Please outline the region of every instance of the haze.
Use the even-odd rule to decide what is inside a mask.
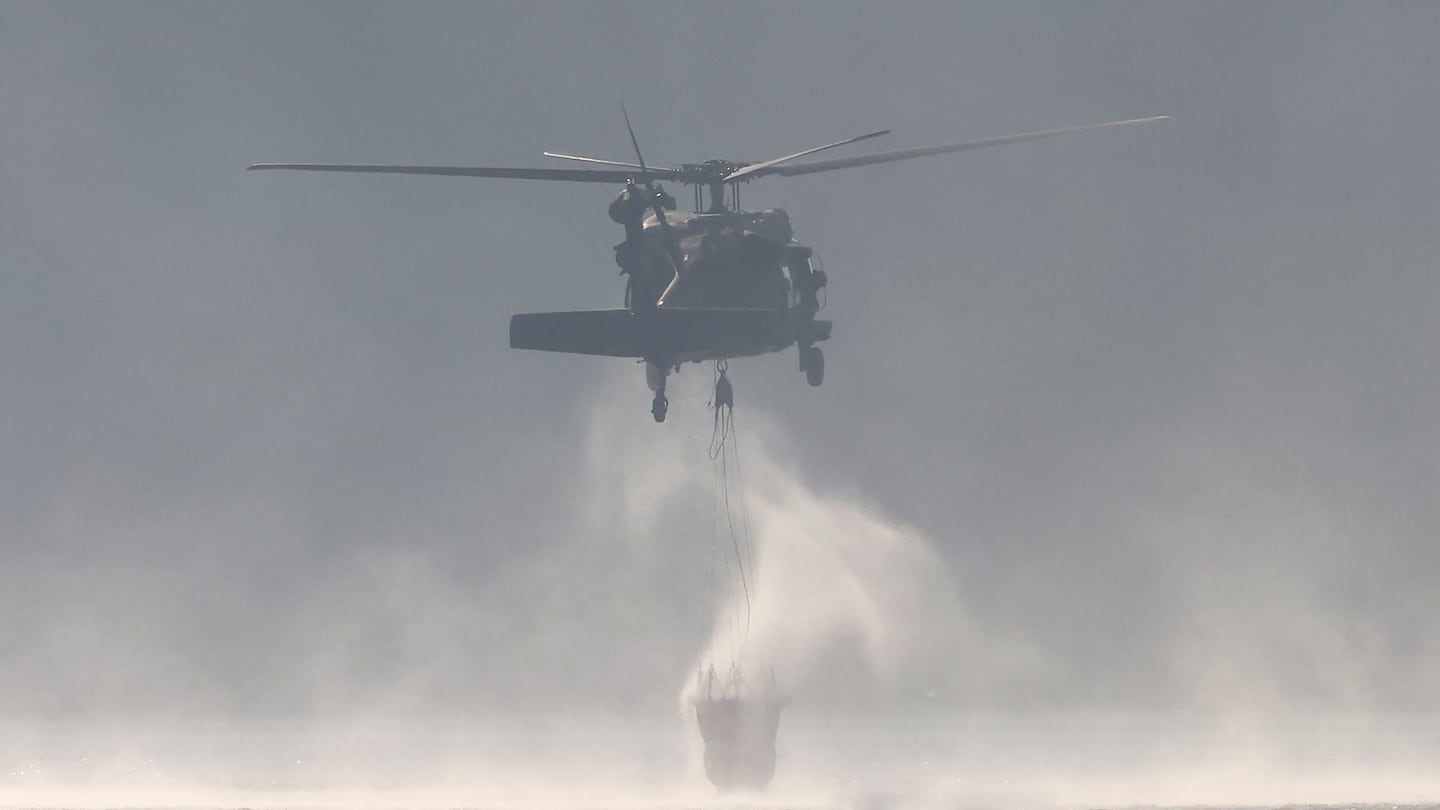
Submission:
[[[1384,773],[1424,774],[1440,744],[1439,592],[1440,292],[1435,279],[1440,8],[1430,4],[835,4],[9,4],[0,9],[0,409],[0,702],[3,805],[28,801],[14,764],[75,750],[184,751],[197,730],[385,728],[406,738],[563,726],[577,749],[667,774],[687,759],[680,696],[708,652],[727,648],[725,596],[705,590],[716,539],[707,367],[687,366],[672,384],[670,422],[651,424],[642,369],[631,362],[509,351],[510,313],[620,306],[607,187],[435,178],[246,174],[256,160],[545,166],[544,149],[630,160],[622,99],[648,161],[761,160],[879,128],[895,131],[837,156],[1157,114],[1173,121],[830,174],[759,180],[743,189],[746,208],[784,207],[830,275],[826,385],[808,388],[791,352],[731,364],[760,571],[750,653],[775,668],[794,700],[790,763],[831,774],[865,745],[833,758],[802,742],[845,740],[834,718],[954,718],[966,731],[935,745],[979,770],[991,739],[1067,756],[1004,736],[1014,718],[1094,718],[1208,752],[1214,728],[1238,762],[1279,752],[1365,788]],[[452,774],[491,743],[466,738],[402,781]],[[1312,719],[1359,724],[1324,738],[1383,741],[1307,749]],[[542,763],[569,742],[504,749]],[[598,747],[612,721],[650,729]]]

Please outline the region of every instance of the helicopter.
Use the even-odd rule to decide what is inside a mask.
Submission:
[[[793,160],[889,134],[890,130],[870,132],[757,163],[714,159],[671,167],[646,164],[623,104],[622,111],[636,158],[635,163],[553,152],[544,156],[603,168],[532,168],[362,164],[256,163],[247,169],[430,175],[611,184],[623,184],[623,189],[609,205],[609,217],[625,229],[625,240],[614,247],[615,260],[626,279],[623,308],[518,314],[511,317],[509,332],[511,348],[629,358],[645,363],[647,385],[654,394],[650,410],[655,421],[664,422],[668,408],[666,378],[685,363],[717,362],[716,404],[733,404],[733,390],[724,375],[729,360],[798,348],[799,369],[812,387],[823,384],[826,358],[818,345],[831,337],[832,321],[818,319],[828,278],[809,247],[796,241],[788,214],[780,208],[746,212],[740,205],[740,185],[767,176],[798,176],[1163,120],[1169,116],[1151,116],[792,164]],[[675,198],[662,189],[660,180],[693,187],[693,211],[678,212]]]

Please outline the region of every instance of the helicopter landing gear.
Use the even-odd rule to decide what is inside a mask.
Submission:
[[[808,384],[813,387],[818,387],[823,383],[825,366],[824,354],[820,348],[812,346],[801,346],[800,351],[800,368],[805,373]]]

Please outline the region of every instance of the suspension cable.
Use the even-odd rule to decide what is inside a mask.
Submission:
[[[714,395],[710,404],[714,412],[709,457],[716,463],[719,482],[719,499],[723,507],[745,606],[745,618],[742,638],[748,637],[751,622],[752,606],[750,577],[754,570],[753,545],[750,538],[748,513],[745,507],[738,460],[738,446],[734,432],[733,390],[726,376],[727,365],[725,360],[718,360],[715,365],[714,378]],[[732,477],[738,490],[737,497],[740,502],[741,518],[738,527],[735,518],[735,506],[732,502],[731,485]]]

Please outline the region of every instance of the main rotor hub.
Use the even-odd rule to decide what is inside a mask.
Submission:
[[[727,210],[725,187],[727,183],[727,178],[734,172],[751,164],[719,159],[712,159],[699,164],[682,164],[675,180],[695,187],[695,206],[697,211],[706,210],[711,213],[719,213]],[[728,181],[731,188],[731,199],[730,204],[734,209],[739,210],[738,193],[738,181]],[[708,209],[702,205],[700,187],[705,188],[709,198]]]
[[[680,182],[693,185],[710,185],[723,182],[726,177],[735,171],[750,164],[725,160],[714,159],[698,164],[682,164],[679,175],[676,179]]]

